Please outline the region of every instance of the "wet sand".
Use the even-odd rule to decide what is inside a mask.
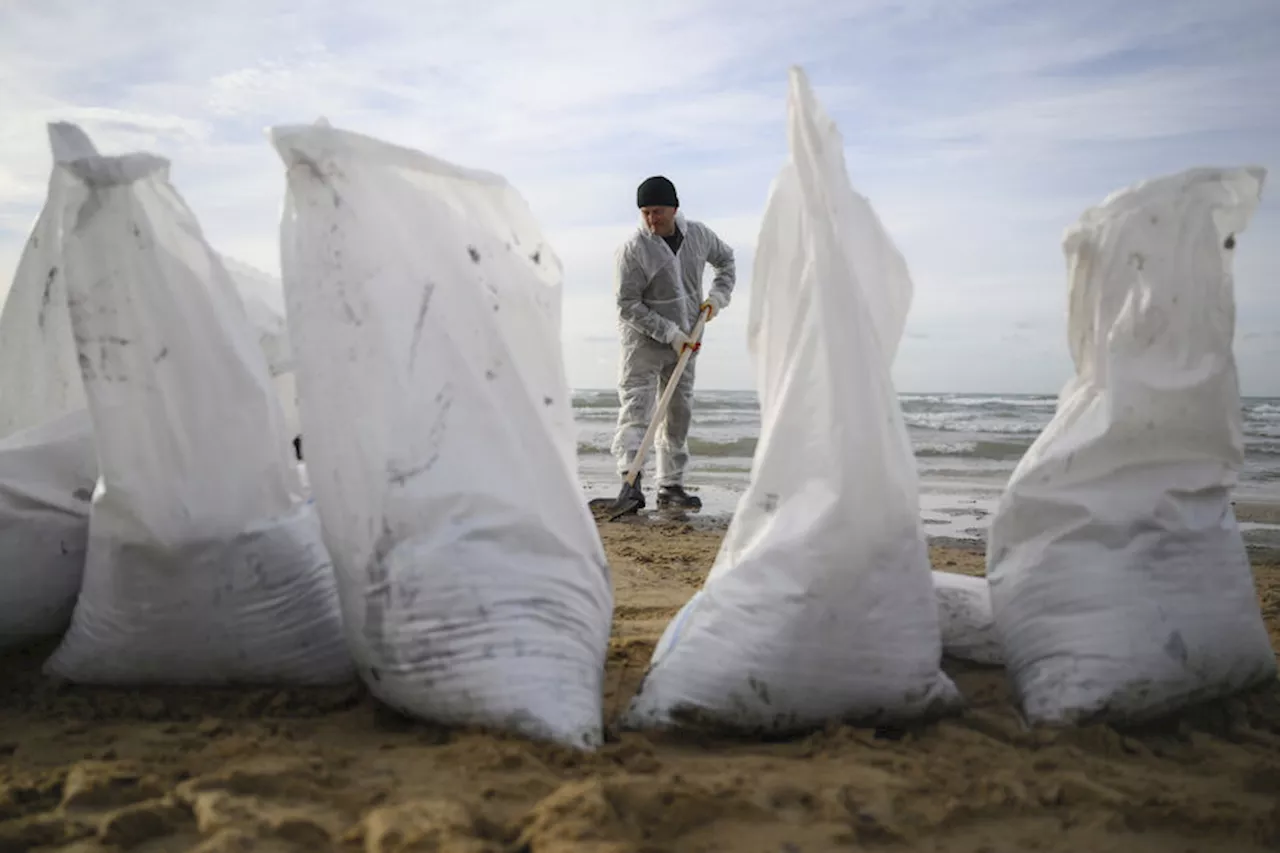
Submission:
[[[1233,501],[1233,511],[1238,521],[1243,524],[1253,524],[1280,525],[1280,504],[1271,502],[1253,501]]]
[[[171,851],[593,851],[742,851],[911,850],[968,853],[1012,851],[1170,852],[1280,850],[1280,687],[1191,712],[1167,723],[1127,732],[1101,726],[1057,733],[1021,729],[1000,670],[947,663],[972,707],[961,717],[899,732],[837,725],[803,738],[775,743],[622,733],[591,755],[479,732],[449,730],[400,718],[377,707],[361,689],[221,691],[176,690],[130,691],[53,687],[38,675],[46,647],[0,659],[0,852],[38,850],[167,853]],[[606,712],[613,719],[637,686],[656,640],[672,615],[699,587],[718,549],[718,530],[668,524],[603,524],[602,532],[615,574],[616,612],[606,683]],[[1255,558],[1258,588],[1274,646],[1280,650],[1280,559],[1260,551]],[[980,574],[984,557],[975,548],[933,548],[938,569]]]

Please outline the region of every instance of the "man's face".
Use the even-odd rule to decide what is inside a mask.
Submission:
[[[665,237],[673,235],[675,231],[675,224],[676,208],[669,206],[648,206],[640,208],[643,220],[650,231],[656,235]]]

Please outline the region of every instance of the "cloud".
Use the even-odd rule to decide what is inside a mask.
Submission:
[[[744,340],[754,240],[770,183],[785,156],[785,70],[802,63],[844,136],[851,178],[874,205],[907,257],[917,288],[895,376],[908,389],[1054,391],[1067,375],[1062,229],[1113,190],[1151,175],[1205,163],[1280,162],[1279,12],[1273,0],[1149,0],[1116,6],[1093,0],[1058,5],[1025,0],[860,0],[850,3],[705,0],[636,4],[491,2],[456,5],[389,2],[358,10],[336,0],[225,0],[200,12],[133,0],[99,5],[48,0],[0,7],[0,293],[5,289],[45,191],[50,160],[43,123],[56,118],[80,123],[105,152],[148,149],[173,159],[173,178],[217,248],[267,270],[278,270],[276,235],[284,186],[280,163],[263,136],[265,127],[326,116],[335,124],[502,173],[524,193],[565,262],[565,353],[573,383],[604,388],[613,383],[612,251],[635,224],[634,185],[651,173],[675,179],[688,214],[711,224],[738,252],[739,285],[733,305],[716,321],[700,362],[699,384],[749,388],[753,375]],[[1240,247],[1236,283],[1242,335],[1280,329],[1280,296],[1269,285],[1280,276],[1280,206],[1268,196]],[[1250,341],[1240,347],[1242,382],[1257,393],[1280,393],[1280,377]]]

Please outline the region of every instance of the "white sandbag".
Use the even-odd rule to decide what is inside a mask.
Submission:
[[[0,438],[87,406],[67,306],[61,252],[63,203],[56,183],[51,176],[49,194],[26,245],[0,316]],[[280,281],[233,258],[221,256],[255,330],[285,411],[286,428],[290,437],[299,432],[293,390],[291,357],[283,313],[283,293]],[[99,154],[89,137],[79,126],[65,122],[48,123],[54,165]]]
[[[997,631],[1026,716],[1032,722],[1138,721],[1275,678],[1275,660],[1263,623],[1245,548],[1229,500],[1243,457],[1241,410],[1234,357],[1233,246],[1259,204],[1264,169],[1194,169],[1134,185],[1086,212],[1064,238],[1070,283],[1069,343],[1077,374],[1063,388],[1056,414],[1011,476],[990,528],[987,570]]]
[[[612,612],[612,588],[603,549],[577,480],[571,404],[558,338],[559,266],[518,193],[499,176],[461,168],[414,151],[322,125],[276,128],[271,139],[288,168],[288,195],[282,227],[282,266],[300,396],[307,473],[339,575],[349,643],[373,694],[405,713],[445,723],[489,726],[588,749],[602,740],[602,677]]]
[[[941,647],[927,548],[919,517],[915,464],[890,372],[911,299],[912,284],[904,261],[867,201],[852,189],[845,169],[840,133],[818,104],[802,71],[792,68],[788,106],[790,158],[772,187],[759,234],[752,281],[748,340],[761,397],[761,431],[750,480],[703,589],[668,626],[625,723],[634,727],[662,727],[692,719],[743,731],[782,733],[845,718],[878,721],[911,718],[959,706],[959,692],[940,669]]]
[[[221,253],[219,258],[231,278],[242,301],[251,324],[257,334],[262,349],[266,357],[269,374],[275,376],[288,371],[293,367],[285,316],[283,283],[272,276],[245,263]]]
[[[59,634],[67,628],[79,589],[84,564],[90,500],[96,481],[96,461],[88,412],[83,408],[0,440],[0,649]]]
[[[221,254],[220,259],[230,275],[242,300],[249,320],[255,331],[267,362],[268,370],[281,404],[286,435],[291,439],[301,432],[291,349],[285,316],[283,285],[280,280],[245,263]]]
[[[86,404],[67,307],[65,276],[61,254],[63,202],[56,174],[51,177],[46,201],[25,246],[0,317],[0,439],[83,408]],[[66,123],[50,123],[47,127],[55,164],[97,154],[91,141],[78,126]]]
[[[102,477],[92,504],[84,579],[70,628],[46,667],[49,672],[77,682],[121,684],[336,683],[354,675],[343,641],[334,579],[314,510],[292,498],[299,486],[262,354],[228,274],[203,238],[197,221],[168,182],[168,162],[148,154],[78,159],[58,169],[66,196],[64,251],[70,311]]]
[[[0,317],[0,648],[61,633],[67,624],[81,583],[88,526],[88,500],[96,481],[96,458],[68,309],[62,253],[63,196],[55,175],[50,181],[46,200],[21,256]],[[74,124],[50,123],[48,129],[54,164],[97,153],[88,137]]]
[[[943,651],[945,655],[961,660],[988,665],[1000,665],[1003,661],[1003,652],[994,624],[987,581],[985,577],[976,577],[941,571],[933,571],[933,577]]]

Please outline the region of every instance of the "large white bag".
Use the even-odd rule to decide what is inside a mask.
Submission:
[[[88,525],[88,500],[97,478],[96,458],[67,304],[64,266],[61,252],[63,201],[59,183],[51,176],[46,200],[23,251],[0,317],[0,648],[62,633],[67,624],[80,586]],[[97,153],[87,136],[75,125],[51,122],[48,128],[54,164]]]
[[[251,324],[257,333],[260,346],[266,358],[268,370],[282,407],[285,433],[290,440],[301,432],[301,426],[297,408],[296,391],[292,354],[285,317],[283,286],[280,280],[231,257],[222,254],[221,260],[235,284]]]
[[[90,500],[96,481],[96,461],[92,440],[92,425],[84,408],[0,440],[0,649],[59,634],[67,628],[79,589],[84,564]]]
[[[353,676],[343,641],[334,579],[314,510],[293,497],[299,487],[265,361],[232,283],[182,199],[168,183],[168,162],[152,155],[76,159],[57,170],[66,198],[64,248],[70,313],[91,417],[101,479],[93,500],[83,584],[69,630],[46,669],[72,681],[104,683],[334,683]]]
[[[0,317],[0,438],[87,406],[67,306],[64,265],[61,258],[63,205],[58,184],[51,175],[48,196],[22,254]],[[283,313],[281,282],[233,258],[220,257],[232,277],[265,356],[285,413],[285,428],[290,439],[299,429],[293,392],[291,355]],[[89,137],[79,126],[64,121],[47,124],[54,165],[99,154]]]
[[[1064,236],[1070,287],[1069,342],[1077,373],[1063,389],[1055,416],[1013,472],[990,528],[988,572],[995,622],[1025,714],[1033,722],[1136,721],[1272,679],[1277,671],[1229,495],[1243,458],[1241,411],[1232,345],[1235,318],[1231,249],[1259,203],[1263,169],[1195,169],[1138,184],[1112,195],[1087,213]]]
[[[57,164],[97,154],[91,141],[78,126],[66,123],[49,123],[48,128],[55,170],[51,176],[46,200],[22,254],[0,317],[0,439],[85,407],[86,403],[67,306],[65,271],[62,258],[63,200],[56,172]]]
[[[791,158],[772,187],[759,234],[752,282],[748,340],[761,397],[761,429],[752,475],[704,588],[676,617],[664,634],[625,722],[632,726],[666,726],[694,718],[735,730],[781,733],[844,718],[880,721],[910,718],[957,707],[959,692],[941,670],[939,628],[925,537],[920,524],[914,459],[889,372],[911,300],[912,284],[904,261],[867,201],[852,189],[845,169],[840,133],[818,104],[801,69],[792,69],[788,107]]]
[[[942,645],[944,654],[957,659],[987,665],[1003,664],[1003,653],[993,620],[988,583],[985,577],[976,577],[935,570],[933,575]]]
[[[378,698],[408,714],[447,723],[491,726],[589,749],[602,738],[602,676],[612,613],[612,591],[605,554],[578,485],[571,403],[559,348],[559,265],[518,193],[497,175],[465,169],[360,135],[318,125],[274,129],[271,139],[288,168],[288,195],[282,227],[282,264],[305,436],[307,470],[339,576],[349,642],[366,682]]]

